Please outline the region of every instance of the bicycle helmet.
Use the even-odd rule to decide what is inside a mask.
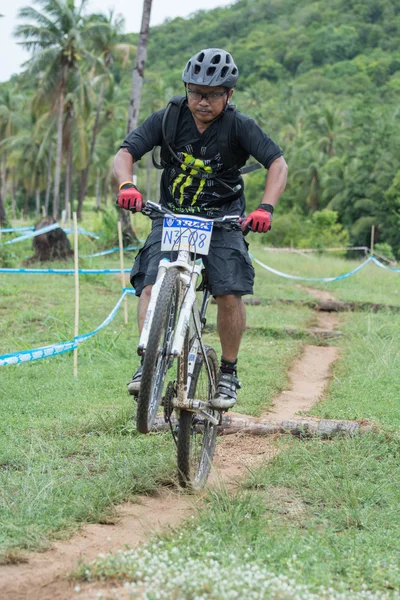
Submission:
[[[230,89],[235,87],[239,73],[238,69],[233,60],[231,54],[224,50],[216,48],[208,48],[196,53],[188,62],[182,74],[182,79],[185,84],[189,83],[194,84],[212,86],[222,86]]]

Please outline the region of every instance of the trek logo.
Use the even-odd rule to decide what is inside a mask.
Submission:
[[[168,228],[190,229],[194,230],[205,231],[207,232],[212,230],[212,221],[206,220],[202,220],[198,217],[193,218],[187,217],[178,218],[174,219],[168,216],[165,220]]]

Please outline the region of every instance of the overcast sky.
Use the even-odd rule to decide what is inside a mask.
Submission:
[[[3,16],[0,20],[0,82],[8,80],[12,74],[22,71],[21,65],[30,55],[20,48],[12,34],[16,26],[20,22],[17,17],[19,9],[24,6],[34,4],[29,0],[0,0],[0,12]],[[187,4],[180,0],[152,0],[151,26],[161,24],[166,18],[185,17],[201,9],[208,10],[213,8],[232,4],[235,0],[192,0]],[[142,0],[89,0],[87,11],[92,12],[107,12],[110,8],[124,16],[125,20],[125,32],[139,32],[142,13]]]

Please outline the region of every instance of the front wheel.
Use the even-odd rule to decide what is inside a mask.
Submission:
[[[170,353],[176,326],[179,305],[180,275],[178,269],[172,268],[167,270],[161,286],[155,308],[147,346],[145,353],[137,409],[137,428],[140,433],[148,433],[153,425],[161,401],[164,383],[167,371],[170,364]]]
[[[189,487],[193,489],[201,489],[205,484],[209,474],[214,453],[218,426],[213,424],[200,414],[184,410],[180,410],[177,445],[178,480],[182,487]],[[201,354],[197,358],[188,396],[193,399],[209,403],[216,388],[217,376],[219,366],[216,353],[212,348],[205,346],[205,361]],[[219,413],[210,407],[207,412],[218,419]]]

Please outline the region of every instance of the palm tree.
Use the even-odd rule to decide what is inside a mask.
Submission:
[[[29,6],[22,8],[19,12],[19,17],[30,21],[30,23],[20,25],[16,28],[15,35],[22,40],[20,44],[33,53],[32,58],[26,63],[30,76],[37,76],[39,92],[36,98],[36,104],[46,103],[49,97],[52,111],[57,114],[57,134],[53,206],[53,216],[57,219],[59,211],[59,204],[63,138],[64,106],[69,73],[78,69],[80,62],[89,64],[93,59],[86,47],[85,30],[85,22],[83,11],[87,0],[81,0],[77,7],[74,0],[34,0],[39,9]]]
[[[108,16],[100,15],[92,15],[88,21],[87,26],[88,34],[90,38],[94,53],[101,58],[100,69],[101,67],[100,75],[92,79],[93,88],[100,82],[100,88],[98,94],[96,105],[96,111],[91,134],[91,140],[88,158],[86,165],[82,171],[81,175],[78,198],[77,217],[81,220],[83,201],[86,194],[90,168],[92,163],[97,136],[100,128],[101,112],[103,107],[105,91],[107,84],[112,85],[112,78],[109,70],[115,56],[122,56],[122,62],[123,66],[126,64],[130,53],[134,48],[131,44],[118,44],[118,37],[122,29],[124,21],[121,17],[114,18],[114,14],[111,10]]]
[[[102,120],[102,124],[97,141],[93,160],[102,170],[102,174],[104,178],[104,184],[103,193],[106,205],[112,186],[112,174],[113,154],[117,151],[124,136],[125,132],[128,109],[125,92],[116,86],[106,88]]]
[[[11,137],[14,136],[22,125],[24,112],[22,109],[23,102],[22,97],[14,85],[8,83],[1,86],[0,95],[0,141],[1,145],[0,150],[0,224],[4,224],[6,220],[5,202],[7,190],[7,150],[4,143]]]
[[[149,28],[152,0],[144,0],[143,5],[142,19],[135,64],[132,75],[132,83],[127,125],[127,133],[136,128],[138,124],[145,65],[147,56],[147,47],[149,36]],[[131,225],[129,212],[120,208],[120,217],[122,228],[126,236],[132,239],[136,238]]]
[[[318,144],[322,152],[329,157],[334,156],[338,148],[348,142],[350,138],[346,135],[345,130],[344,115],[342,110],[336,107],[326,105],[321,108],[318,108],[309,115],[309,124],[310,130],[315,132],[319,135]]]
[[[149,28],[152,0],[144,0],[143,5],[142,19],[135,64],[132,74],[132,82],[131,93],[127,126],[127,133],[136,128],[138,124],[142,89],[144,76],[144,70],[147,57],[147,48],[149,36]]]
[[[24,216],[27,217],[29,212],[29,202],[32,192],[35,191],[36,205],[35,215],[39,216],[40,205],[39,201],[40,197],[40,190],[45,188],[46,157],[39,154],[40,143],[34,134],[34,122],[25,121],[24,131],[9,137],[2,143],[9,157],[9,163],[17,168],[18,176],[21,186],[25,191],[25,197]]]
[[[322,192],[321,187],[321,172],[325,162],[324,155],[315,148],[311,143],[306,143],[297,155],[297,163],[298,167],[292,174],[292,180],[300,185],[300,189],[302,189],[305,196],[305,202],[311,212],[315,212],[321,208],[320,204]]]
[[[48,214],[52,181],[52,173],[54,166],[53,154],[52,150],[56,141],[55,135],[56,131],[56,116],[48,111],[40,115],[37,119],[34,134],[35,137],[40,140],[40,144],[38,158],[45,161],[46,165],[46,180],[45,193],[44,210],[46,216]]]

